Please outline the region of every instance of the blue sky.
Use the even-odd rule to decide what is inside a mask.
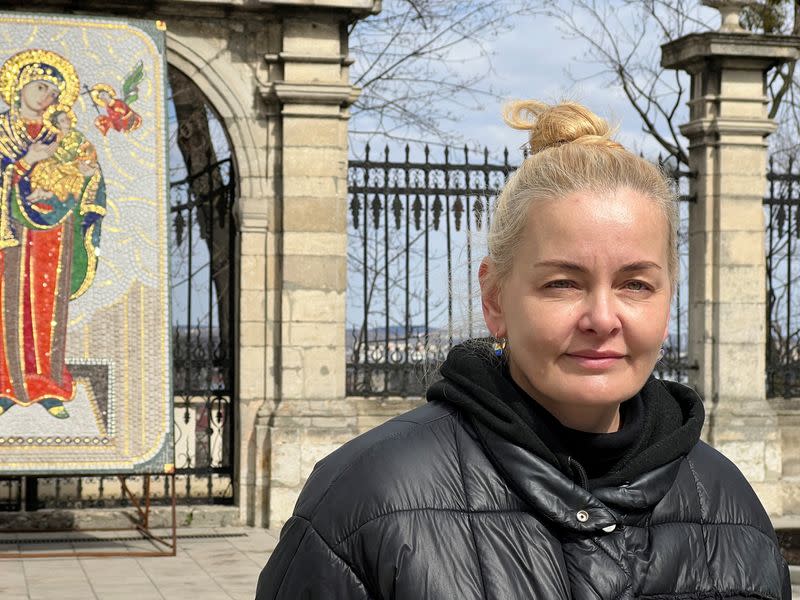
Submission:
[[[488,34],[479,42],[490,52],[491,69],[483,80],[481,88],[492,88],[501,98],[481,98],[478,106],[458,113],[456,108],[452,111],[461,122],[444,125],[473,147],[487,147],[495,157],[499,157],[503,147],[508,147],[514,159],[518,148],[526,141],[525,134],[508,128],[502,121],[500,112],[505,99],[531,98],[551,102],[567,99],[579,101],[620,128],[616,138],[632,150],[655,158],[661,149],[655,141],[642,131],[640,118],[630,105],[620,86],[612,82],[607,74],[597,76],[603,67],[595,63],[584,40],[568,38],[563,23],[552,17],[539,14],[512,18],[507,30],[493,36]],[[643,20],[638,3],[608,1],[599,5],[598,11],[608,11],[605,21],[613,31],[619,32],[618,41],[624,46],[639,41],[639,56],[649,56],[655,66],[660,58],[660,44],[664,41],[652,21]],[[487,70],[487,62],[473,59],[477,55],[476,44],[468,42],[452,47],[449,56],[465,60],[455,66],[468,76]],[[693,16],[716,27],[719,22],[717,11],[701,6],[690,7]],[[597,22],[576,11],[571,11],[576,26],[594,35],[598,28]],[[351,131],[371,129],[358,117],[351,121]],[[360,140],[352,138],[351,154],[358,157],[363,154]],[[684,104],[680,109],[676,120],[680,124],[686,120],[688,112]],[[359,55],[355,53],[354,77],[359,73]],[[675,16],[660,9],[667,21]],[[441,140],[425,138],[434,145]],[[376,139],[373,148],[384,143]],[[697,23],[687,26],[697,29]],[[569,6],[566,2],[558,7]],[[468,97],[463,103],[470,104]]]
[[[584,52],[582,46],[574,41],[565,39],[554,19],[540,16],[520,19],[511,31],[502,34],[490,43],[494,55],[492,61],[493,73],[489,81],[506,98],[534,98],[548,102],[555,102],[567,98],[581,102],[598,114],[620,125],[619,138],[626,146],[658,152],[657,145],[642,132],[639,119],[618,86],[608,86],[606,77],[592,77],[599,69],[582,58]],[[492,149],[507,146],[515,149],[526,141],[525,133],[512,130],[503,123],[500,114],[501,103],[487,103],[485,110],[466,113],[463,117],[463,130]]]

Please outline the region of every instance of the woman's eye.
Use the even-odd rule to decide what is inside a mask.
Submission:
[[[625,288],[634,291],[645,291],[651,289],[648,285],[641,281],[635,280],[626,283]]]
[[[546,287],[560,289],[566,289],[574,287],[574,282],[567,280],[557,280],[548,283]]]

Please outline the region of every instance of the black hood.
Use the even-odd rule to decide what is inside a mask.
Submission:
[[[495,357],[486,342],[472,341],[452,348],[440,370],[443,379],[431,385],[426,396],[428,400],[440,400],[454,405],[477,425],[483,426],[505,439],[535,454],[574,479],[574,462],[550,442],[544,430],[546,419],[539,421],[526,417],[526,407],[533,401],[511,381],[503,362]],[[607,473],[588,482],[590,488],[617,485],[667,464],[688,453],[698,442],[704,418],[704,410],[699,396],[687,386],[650,377],[634,400],[640,404],[644,412],[636,424],[641,430],[625,453]]]

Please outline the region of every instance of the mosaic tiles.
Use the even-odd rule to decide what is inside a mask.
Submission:
[[[0,341],[0,475],[126,473],[160,473],[173,468],[171,369],[169,331],[169,275],[165,84],[165,36],[162,22],[0,13]]]

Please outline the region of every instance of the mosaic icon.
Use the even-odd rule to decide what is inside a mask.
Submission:
[[[0,474],[124,472],[162,472],[173,460],[169,298],[168,184],[166,142],[164,31],[151,21],[11,13],[0,13],[0,452]]]
[[[35,49],[21,52],[6,60],[0,68],[0,94],[9,108],[0,115],[0,245],[2,252],[0,263],[0,326],[5,342],[0,348],[0,417],[16,405],[23,407],[38,403],[54,417],[64,419],[70,416],[63,404],[74,399],[75,387],[72,375],[65,364],[66,330],[69,300],[86,292],[91,285],[98,263],[102,218],[105,213],[105,185],[94,147],[76,127],[72,105],[77,97],[79,81],[73,65],[55,52]]]

